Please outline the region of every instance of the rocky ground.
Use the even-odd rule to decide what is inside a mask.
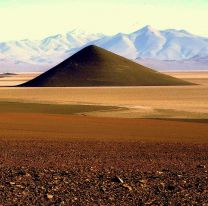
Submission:
[[[35,140],[25,141],[9,140],[0,140],[0,205],[6,206],[15,205],[120,205],[208,205],[208,144],[157,143],[133,142],[69,141],[63,141],[59,140],[55,141]]]

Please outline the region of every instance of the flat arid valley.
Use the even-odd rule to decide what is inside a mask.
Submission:
[[[0,156],[2,181],[0,187],[1,200],[4,205],[11,205],[21,201],[22,205],[29,204],[32,199],[32,205],[39,203],[46,205],[50,204],[69,205],[91,205],[92,201],[96,205],[138,205],[142,204],[151,205],[164,204],[169,201],[173,205],[181,203],[182,205],[197,204],[201,205],[207,201],[207,165],[208,147],[207,143],[208,133],[208,74],[199,72],[195,73],[171,73],[167,74],[198,84],[189,86],[182,86],[122,87],[114,87],[38,88],[0,87],[0,139],[1,143]],[[6,85],[11,85],[15,82],[22,83],[38,75],[36,74],[19,74],[0,79],[2,86],[7,79]]]

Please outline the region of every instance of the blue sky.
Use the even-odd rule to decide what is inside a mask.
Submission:
[[[26,38],[37,39],[50,35],[67,32],[76,28],[86,30],[90,32],[99,32],[107,34],[114,34],[118,32],[131,32],[140,28],[146,25],[150,25],[158,29],[166,29],[171,28],[180,29],[184,29],[199,35],[208,36],[208,0],[123,0],[107,0],[103,1],[95,0],[0,0],[0,22],[1,28],[0,37],[0,41],[16,39],[22,39]]]

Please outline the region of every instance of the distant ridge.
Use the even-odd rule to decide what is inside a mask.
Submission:
[[[86,47],[69,58],[53,68],[42,74],[34,79],[27,82],[19,86],[28,87],[73,87],[96,86],[154,86],[177,85],[190,85],[191,83],[166,75],[145,67],[132,61],[96,46],[91,45]]]

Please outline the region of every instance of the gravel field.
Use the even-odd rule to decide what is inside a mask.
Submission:
[[[208,144],[174,143],[153,143],[138,142],[91,141],[43,140],[0,140],[0,205],[6,206],[13,205],[123,205],[208,205]]]

